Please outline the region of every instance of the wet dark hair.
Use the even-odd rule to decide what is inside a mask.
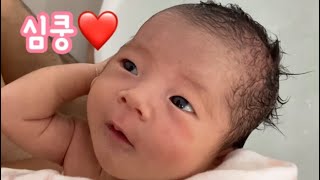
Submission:
[[[239,66],[240,75],[233,83],[230,94],[226,98],[227,103],[230,108],[231,126],[230,132],[224,138],[224,142],[221,149],[234,148],[242,148],[246,140],[253,130],[258,128],[261,125],[274,127],[281,132],[277,127],[279,117],[277,111],[283,105],[289,101],[283,100],[279,95],[279,79],[281,75],[287,76],[291,75],[280,63],[284,52],[281,50],[280,43],[276,36],[274,40],[269,37],[265,28],[254,20],[237,5],[231,4],[224,6],[218,3],[211,1],[206,2],[201,2],[197,4],[185,4],[174,6],[168,10],[177,12],[189,22],[211,34],[217,35],[229,44],[235,52],[240,52],[240,58],[237,53],[232,60]]]

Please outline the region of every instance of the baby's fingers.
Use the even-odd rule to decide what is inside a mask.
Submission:
[[[108,63],[111,58],[108,58],[108,59],[96,64],[95,65],[95,69],[96,73],[95,77],[92,81],[90,87],[92,87],[92,86],[96,80],[106,67]]]
[[[96,77],[100,75],[103,71],[107,65],[110,59],[109,57],[108,59],[96,64]]]

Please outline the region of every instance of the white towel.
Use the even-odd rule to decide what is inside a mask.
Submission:
[[[87,178],[75,177],[66,176],[59,174],[59,172],[54,170],[50,170],[48,169],[35,171],[31,170],[17,169],[5,168],[1,168],[1,180],[91,180]]]
[[[208,171],[194,176],[187,180],[297,180],[298,171],[297,170],[297,166],[294,164],[289,162],[277,160],[263,156],[255,152],[243,149],[239,149],[232,152],[226,157],[222,164],[213,170]]]
[[[297,180],[297,168],[294,164],[269,158],[248,150],[242,149],[234,151],[228,155],[222,164],[213,170],[198,174],[194,176],[187,179],[188,180]],[[86,178],[64,176],[60,174],[56,171],[50,170],[33,171],[27,170],[22,170],[5,168],[1,168],[1,179],[8,180],[75,180],[90,180]]]

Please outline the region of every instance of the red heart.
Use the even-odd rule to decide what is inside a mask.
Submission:
[[[118,22],[117,17],[113,12],[107,11],[103,12],[97,19],[97,17],[94,13],[88,11],[81,13],[81,14],[78,19],[78,24],[80,29],[82,33],[91,44],[98,50],[106,43],[116,30]]]

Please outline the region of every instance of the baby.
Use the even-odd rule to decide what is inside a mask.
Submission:
[[[276,118],[277,101],[282,100],[278,97],[281,53],[278,40],[270,40],[264,28],[235,5],[225,6],[212,2],[194,4],[183,4],[166,9],[151,17],[139,30],[136,35],[108,60],[98,64],[73,64],[48,67],[33,72],[3,87],[1,93],[1,129],[12,140],[35,157],[44,158],[63,166],[65,175],[107,180],[118,179],[182,179],[218,166],[227,154],[242,146],[251,132],[262,123],[274,126],[272,119]],[[88,95],[87,110],[87,121],[81,121],[56,113],[57,108],[64,103],[84,95]]]

